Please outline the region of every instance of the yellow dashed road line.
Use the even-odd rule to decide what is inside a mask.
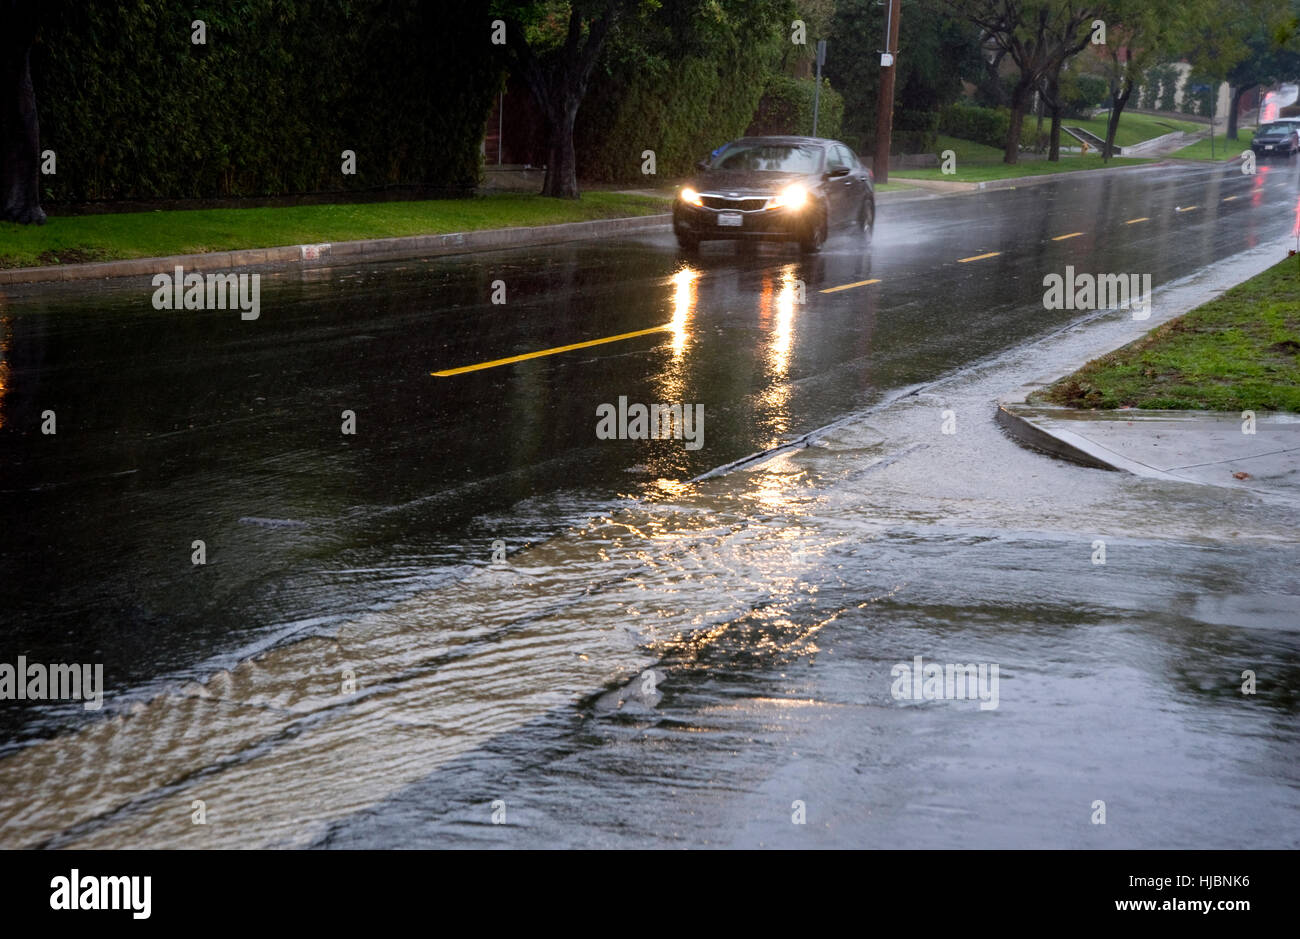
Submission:
[[[431,376],[446,377],[519,362],[531,359],[633,338],[671,329],[671,324],[617,335],[538,351],[446,370],[431,372]]]
[[[671,323],[664,325],[603,338],[581,342],[456,368],[429,373],[436,377],[447,377],[524,361],[532,359],[634,338],[672,329]],[[820,293],[827,294],[880,283],[880,279],[876,278],[820,289]],[[1003,252],[995,251],[960,259],[958,263],[968,263],[1000,256]],[[1081,236],[1085,232],[1074,232],[1052,237],[1051,241],[1062,241]],[[1150,217],[1139,217],[1125,221],[1126,226],[1150,221]],[[1194,205],[1185,208],[1175,207],[1177,213],[1192,212],[1200,207]],[[1222,198],[1224,202],[1233,201],[1240,197],[1234,195]]]
[[[826,288],[819,291],[821,293],[831,293],[868,285],[879,283],[880,279],[870,279],[857,282],[849,283],[830,288]]]

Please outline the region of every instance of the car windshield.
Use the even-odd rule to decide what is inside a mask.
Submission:
[[[1259,135],[1285,134],[1289,133],[1292,129],[1291,125],[1280,123],[1271,123],[1260,128]]]
[[[806,145],[779,144],[755,142],[729,144],[715,159],[711,168],[721,170],[735,170],[811,174],[820,166],[820,148]]]

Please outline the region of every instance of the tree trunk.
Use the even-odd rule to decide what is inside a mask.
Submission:
[[[1048,156],[1048,162],[1059,162],[1060,156],[1061,111],[1060,104],[1058,72],[1050,79],[1045,97],[1050,111],[1050,140]]]
[[[30,69],[30,50],[35,38],[36,16],[34,4],[20,0],[3,0],[0,4],[0,219],[23,224],[42,224],[47,218],[40,205],[39,166],[40,158],[40,140],[36,104]]]
[[[1112,107],[1108,121],[1106,138],[1103,150],[1103,159],[1108,162],[1113,154],[1114,142],[1122,112],[1132,94],[1134,87],[1133,80],[1129,79],[1124,82],[1124,89],[1122,93],[1113,94]]]
[[[1251,85],[1245,85],[1234,90],[1229,110],[1226,134],[1228,140],[1238,140],[1238,115],[1241,101],[1245,94],[1257,86]],[[1210,131],[1213,133],[1213,126]]]
[[[578,107],[577,101],[565,101],[557,104],[558,114],[549,115],[546,123],[548,160],[542,195],[560,198],[579,199],[579,192],[576,177],[576,158],[573,135]]]
[[[1033,82],[1022,79],[1016,85],[1012,95],[1010,120],[1004,155],[1004,163],[1015,166],[1018,162],[1021,132],[1029,95]]]

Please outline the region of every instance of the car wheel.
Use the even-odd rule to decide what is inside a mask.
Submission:
[[[874,228],[875,215],[874,198],[867,196],[863,201],[859,209],[858,218],[858,227],[862,236],[870,236]]]
[[[700,238],[689,235],[683,234],[679,232],[676,237],[681,252],[690,255],[698,254],[700,245]]]
[[[828,235],[828,219],[824,210],[820,215],[816,224],[809,232],[799,239],[799,248],[802,253],[815,253],[824,245]]]

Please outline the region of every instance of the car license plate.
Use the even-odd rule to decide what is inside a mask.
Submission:
[[[717,217],[718,226],[743,227],[743,215],[738,212],[722,212]]]
[[[1267,150],[1273,150],[1275,146],[1271,145],[1265,145],[1264,149]]]

